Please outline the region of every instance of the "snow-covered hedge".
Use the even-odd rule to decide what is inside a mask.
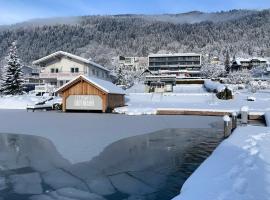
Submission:
[[[206,91],[214,92],[219,93],[217,92],[222,92],[226,87],[222,84],[218,82],[215,82],[211,80],[208,79],[204,81],[204,87],[208,90]]]

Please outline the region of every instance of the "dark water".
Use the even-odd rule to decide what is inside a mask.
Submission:
[[[10,134],[0,134],[0,199],[13,200],[23,200],[27,199],[40,200],[66,199],[113,200],[165,200],[170,199],[178,194],[184,182],[194,171],[211,153],[222,140],[222,122],[217,122],[212,128],[206,129],[167,129],[152,133],[132,137],[120,140],[106,147],[102,153],[90,161],[76,164],[71,164],[58,153],[53,143],[44,138],[34,136]]]

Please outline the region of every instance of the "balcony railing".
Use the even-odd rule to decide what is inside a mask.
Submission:
[[[86,75],[86,72],[70,73],[72,72],[61,72],[55,73],[45,72],[41,72],[39,75],[40,78],[45,79],[71,79],[79,75]]]

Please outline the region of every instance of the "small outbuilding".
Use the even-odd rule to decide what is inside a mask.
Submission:
[[[79,110],[84,111],[97,111],[108,112],[113,110],[114,108],[123,106],[125,105],[125,101],[124,97],[125,93],[121,88],[108,81],[92,77],[87,77],[83,75],[80,75],[67,83],[61,87],[56,91],[62,98],[62,110],[65,111]]]

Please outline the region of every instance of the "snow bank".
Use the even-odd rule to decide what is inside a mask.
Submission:
[[[41,97],[39,97],[27,95],[18,95],[14,96],[8,95],[9,96],[4,96],[0,97],[0,109],[26,109],[26,106],[32,104],[34,104],[38,102],[43,98]]]
[[[209,80],[205,80],[204,83],[205,88],[209,91],[214,92],[220,92],[224,90],[225,88],[226,87],[222,84],[218,82],[214,82],[214,81],[207,79]]]
[[[270,169],[269,162],[270,164],[270,129],[267,127],[262,127],[249,126],[245,127],[241,127],[236,129],[230,137],[221,143],[213,153],[189,178],[184,184],[181,190],[181,194],[173,199],[176,200],[192,200],[196,199],[205,200],[217,199],[222,200],[229,200],[233,199],[242,200],[253,200],[257,199],[264,200],[269,199],[270,191],[269,187],[270,179],[269,173]]]
[[[270,112],[267,112],[264,114],[265,118],[266,124],[269,128],[270,126]]]
[[[17,95],[11,96],[13,95],[1,96],[0,99],[0,109],[25,109],[30,106],[34,107],[38,107],[39,106],[34,106],[35,104],[46,100],[51,98],[52,97],[39,96],[35,96],[27,94],[23,95]],[[53,100],[45,102],[47,103],[41,106],[41,107],[48,106],[46,107],[51,106],[56,103],[61,103],[62,99],[59,97],[55,97]]]

